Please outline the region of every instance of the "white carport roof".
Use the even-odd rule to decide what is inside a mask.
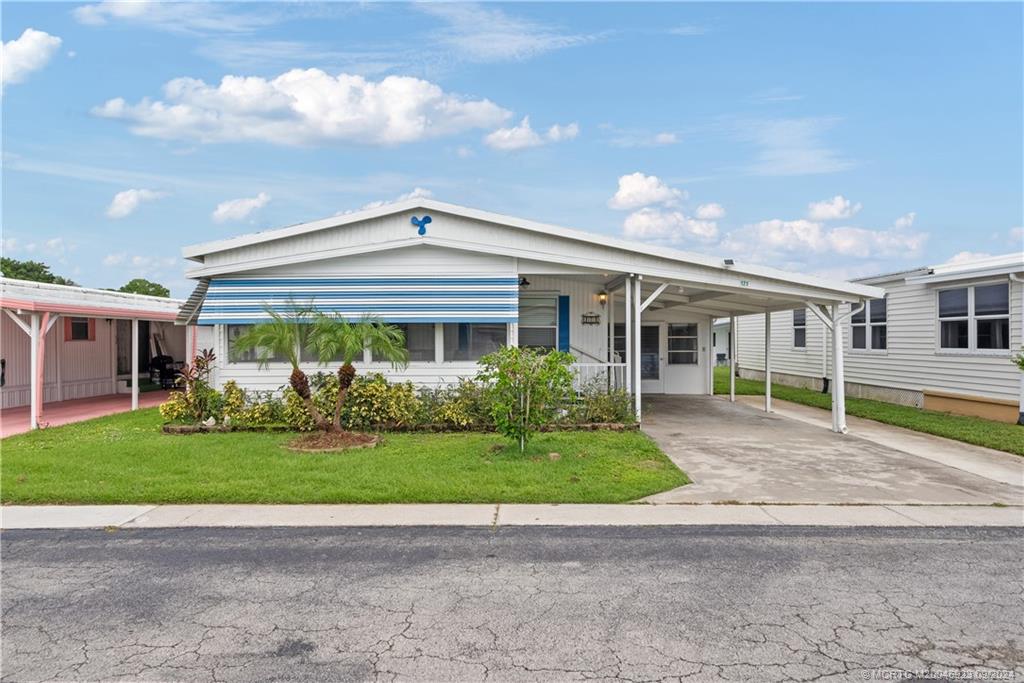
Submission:
[[[797,308],[809,303],[825,305],[883,297],[884,290],[870,285],[816,277],[743,262],[728,263],[725,259],[640,243],[421,198],[416,198],[302,224],[189,246],[181,251],[186,258],[201,264],[187,274],[198,279],[296,263],[424,244],[435,246],[516,257],[523,263],[528,261],[562,265],[604,275],[610,289],[625,275],[642,276],[646,292],[667,284],[658,306],[680,306],[718,315],[740,314]],[[436,219],[425,236],[408,229],[408,218],[403,218],[406,228],[394,235],[381,228],[372,239],[341,240],[339,229],[402,214],[411,215],[429,210]],[[473,231],[463,221],[437,221],[438,214],[467,219],[478,227]],[[500,229],[481,236],[481,226]]]
[[[173,320],[183,300],[73,286],[44,283],[0,277],[0,308],[29,312],[45,312],[66,314],[76,316],[152,320]]]

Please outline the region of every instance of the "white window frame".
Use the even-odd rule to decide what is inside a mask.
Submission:
[[[981,349],[977,347],[977,321],[1007,319],[1010,326],[1010,334],[1012,338],[1013,303],[1012,299],[1013,291],[1009,278],[998,278],[962,284],[948,283],[948,286],[938,285],[934,292],[935,347],[937,355],[1010,357],[1014,351],[1012,340],[1008,349]],[[1008,297],[1007,313],[975,316],[975,288],[992,285],[1006,285]],[[962,316],[943,318],[939,318],[939,292],[967,288],[968,313],[966,317]],[[949,348],[941,346],[941,323],[945,321],[959,321],[966,320],[968,324],[968,348]]]
[[[808,338],[807,309],[804,307],[804,321],[802,325],[798,325],[796,322],[796,314],[799,309],[793,310],[792,312],[791,331],[791,347],[793,351],[800,352],[806,352],[808,347]],[[796,343],[796,330],[801,329],[804,331],[804,342],[803,346],[798,346]]]
[[[888,329],[888,316],[889,312],[888,299],[887,295],[882,297],[886,302],[886,319],[882,322],[871,322],[871,316],[870,305],[872,300],[867,301],[863,311],[865,318],[864,323],[855,323],[851,314],[849,326],[849,349],[851,353],[866,353],[880,355],[884,355],[888,353],[889,342]],[[886,348],[878,349],[874,348],[872,344],[873,337],[872,332],[872,328],[877,326],[882,327],[886,327]],[[854,328],[862,326],[865,330],[865,348],[854,347]],[[855,305],[851,308],[855,309],[857,305]]]

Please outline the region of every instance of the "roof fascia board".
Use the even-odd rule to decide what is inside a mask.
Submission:
[[[1024,264],[1018,263],[1003,266],[955,272],[930,274],[907,278],[907,283],[934,284],[998,276],[1007,276],[1012,273],[1024,273]]]

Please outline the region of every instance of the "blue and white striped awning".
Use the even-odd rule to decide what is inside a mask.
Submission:
[[[268,320],[267,307],[284,314],[296,307],[312,307],[319,311],[352,319],[372,314],[388,322],[486,322],[515,323],[518,317],[518,278],[513,276],[481,276],[449,277],[343,277],[212,279],[198,318],[198,324],[249,324]]]

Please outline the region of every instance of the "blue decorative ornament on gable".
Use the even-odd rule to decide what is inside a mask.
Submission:
[[[412,224],[418,227],[418,235],[422,236],[426,234],[426,225],[432,222],[432,218],[428,215],[424,215],[422,219],[418,218],[414,215],[411,219]]]

